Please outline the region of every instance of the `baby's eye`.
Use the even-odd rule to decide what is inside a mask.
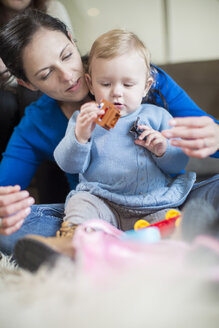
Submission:
[[[131,87],[135,85],[132,83],[124,83],[125,88],[126,87]]]
[[[111,85],[110,83],[106,82],[102,82],[101,85],[105,87],[107,87]]]

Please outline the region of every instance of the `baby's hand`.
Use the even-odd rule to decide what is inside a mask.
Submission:
[[[93,102],[89,102],[82,105],[80,111],[76,121],[75,133],[77,140],[81,143],[85,143],[89,140],[94,129],[96,124],[95,121],[99,115],[103,115],[104,114],[104,110],[100,109],[97,103]]]
[[[144,130],[139,137],[135,142],[136,144],[144,147],[150,151],[158,157],[159,157],[163,156],[166,151],[167,147],[167,140],[160,132],[155,130],[148,126],[144,125],[139,125],[138,128],[142,130]],[[142,140],[145,138],[146,136],[146,140]]]

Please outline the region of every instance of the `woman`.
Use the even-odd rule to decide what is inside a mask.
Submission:
[[[90,99],[84,77],[83,65],[78,51],[64,24],[48,15],[35,11],[16,16],[0,33],[0,55],[11,73],[18,78],[18,82],[31,90],[39,90],[46,94],[34,104],[27,107],[25,116],[15,130],[9,143],[0,168],[0,185],[4,186],[16,184],[20,184],[22,189],[27,187],[38,166],[46,159],[53,160],[53,151],[64,135],[68,120],[76,109],[80,108],[82,104]],[[0,236],[0,248],[9,253],[18,238],[28,233],[38,233],[45,236],[52,236],[59,228],[62,221],[63,211],[63,205],[51,206],[34,207],[31,214],[20,229],[14,228],[23,218],[11,223],[5,215],[1,221],[1,234],[10,234],[12,228],[16,232],[9,237]],[[154,101],[159,105],[164,105],[159,93],[163,94],[170,112],[174,117],[187,115],[194,116],[207,116],[171,78],[161,70],[157,68],[155,91],[154,95],[150,101]],[[197,134],[191,148],[204,149],[207,156],[214,153],[219,147],[219,131],[218,126],[211,118],[207,118],[204,128],[197,131],[202,131],[201,135]],[[77,176],[68,175],[68,179],[71,189],[74,189],[77,182]],[[186,139],[191,137],[197,129],[195,127],[187,130]],[[211,182],[211,192],[218,186],[219,177]],[[201,191],[205,198],[207,184],[206,182]],[[194,189],[195,198],[199,194],[200,188]],[[209,137],[208,130],[209,126],[214,133]],[[196,120],[202,124],[203,117]],[[213,156],[219,157],[218,150]]]

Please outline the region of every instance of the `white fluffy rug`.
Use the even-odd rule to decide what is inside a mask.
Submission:
[[[61,259],[52,271],[43,266],[35,275],[17,268],[9,261],[9,257],[3,257],[0,261],[0,328],[7,328],[45,328],[56,328],[60,327],[69,328],[100,328],[191,328],[219,328],[219,287],[217,283],[210,284],[198,274],[191,275],[177,273],[173,268],[154,268],[148,271],[148,267],[134,268],[130,270],[111,273],[106,282],[95,283],[68,259]]]

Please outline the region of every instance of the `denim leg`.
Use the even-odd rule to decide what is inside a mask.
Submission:
[[[27,217],[19,230],[9,236],[0,235],[0,251],[6,254],[12,254],[14,246],[18,239],[23,237],[28,234],[36,234],[48,237],[51,236],[55,236],[57,229],[58,231],[63,220],[64,212],[64,204],[47,204],[45,205],[33,205],[31,209],[31,213]]]
[[[219,174],[218,174],[210,178],[199,183],[197,183],[193,186],[192,190],[184,203],[180,208],[181,208],[189,201],[196,198],[205,200],[213,206],[219,214]]]

